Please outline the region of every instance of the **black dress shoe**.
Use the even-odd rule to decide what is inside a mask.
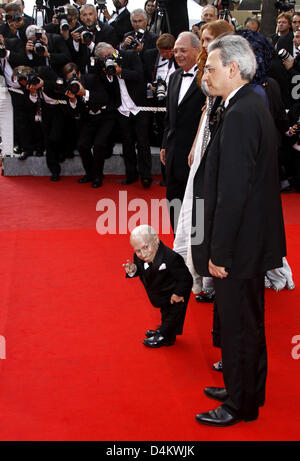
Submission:
[[[24,160],[28,158],[28,157],[33,155],[32,153],[28,152],[24,152],[19,156],[19,160]]]
[[[59,174],[52,174],[50,178],[50,179],[52,182],[56,182],[60,180],[60,178]]]
[[[159,329],[153,330],[149,330],[151,329],[147,330],[145,334],[147,338],[149,338],[158,334],[160,334],[160,333]]]
[[[138,181],[138,177],[133,177],[135,178],[126,178],[126,179],[121,181],[122,184],[125,185],[129,185],[133,183]]]
[[[102,186],[102,179],[100,178],[96,178],[93,180],[92,187],[94,188],[98,188]]]
[[[84,175],[84,176],[78,179],[78,183],[87,183],[92,181],[92,178],[90,176],[86,175]]]
[[[143,340],[143,344],[148,347],[154,348],[158,348],[164,346],[170,346],[174,344],[175,342],[175,338],[174,340],[166,338],[159,334],[154,336]]]
[[[226,388],[218,387],[208,387],[204,389],[204,391],[205,395],[215,400],[224,402],[228,397],[228,394]]]
[[[241,421],[241,419],[232,415],[225,409],[221,406],[216,409],[208,412],[206,413],[201,413],[196,415],[196,420],[200,423],[213,426],[224,427],[232,425],[237,423]]]
[[[151,186],[152,182],[152,180],[145,178],[141,180],[142,184],[144,188],[149,188]]]
[[[211,292],[203,293],[195,297],[198,302],[207,303],[209,303],[214,302],[215,298],[215,292],[213,291]]]

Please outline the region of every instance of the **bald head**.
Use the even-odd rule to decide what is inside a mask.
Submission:
[[[155,257],[159,244],[159,239],[157,234],[153,227],[149,225],[140,225],[134,229],[131,233],[130,238],[130,243],[138,258],[146,262],[152,262]]]

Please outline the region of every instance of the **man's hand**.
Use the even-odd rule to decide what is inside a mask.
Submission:
[[[27,85],[27,87],[26,87],[30,92],[30,93],[34,95],[36,94],[38,89],[43,87],[44,83],[44,82],[40,77],[39,79],[39,83],[36,85]]]
[[[136,265],[129,260],[127,260],[127,262],[122,266],[124,267],[127,274],[135,273],[137,269]]]
[[[34,44],[32,40],[28,40],[26,44],[25,50],[27,55],[29,54],[33,54],[34,48]]]
[[[295,60],[293,59],[289,61],[290,60],[287,60],[283,61],[283,64],[286,69],[287,70],[291,69],[293,67],[294,63]]]
[[[80,42],[81,38],[81,33],[79,32],[72,31],[71,34],[72,37],[75,42]]]
[[[228,272],[226,272],[225,267],[217,266],[212,263],[211,258],[209,261],[209,271],[212,276],[218,278],[222,279],[227,277],[228,276]]]
[[[131,36],[127,36],[121,46],[121,48],[124,48],[122,49],[129,47],[134,39],[135,38]]]
[[[106,7],[102,9],[103,14],[106,19],[109,20],[113,17],[109,14],[109,13]]]
[[[182,302],[184,302],[184,297],[176,295],[177,294],[172,294],[170,301],[171,304]]]
[[[160,159],[163,164],[164,165],[165,165],[166,153],[166,149],[161,149],[160,152]]]
[[[75,94],[70,91],[68,89],[65,93],[65,95],[69,98],[70,102],[75,103],[77,100],[76,95],[73,95]]]

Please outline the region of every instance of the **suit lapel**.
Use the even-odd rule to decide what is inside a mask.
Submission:
[[[196,90],[200,90],[197,83],[196,77],[195,77],[188,90],[184,96],[182,100],[179,105],[180,107]],[[179,95],[179,92],[178,93]],[[178,101],[178,98],[177,99]]]

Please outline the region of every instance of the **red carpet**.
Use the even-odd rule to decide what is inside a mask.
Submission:
[[[292,338],[300,333],[300,206],[300,195],[292,194],[283,196],[288,248],[288,260],[292,268],[296,287],[295,291],[267,292],[266,314],[269,363],[266,406],[261,409],[260,418],[252,423],[241,423],[229,428],[212,428],[200,425],[193,419],[196,413],[214,408],[219,405],[203,395],[203,388],[208,385],[222,385],[222,374],[212,371],[211,364],[220,359],[218,350],[211,345],[212,305],[198,305],[194,299],[190,301],[184,332],[174,347],[150,350],[142,345],[145,329],[156,326],[159,320],[159,311],[152,308],[138,280],[125,280],[122,263],[132,255],[127,235],[99,235],[96,231],[96,223],[99,213],[95,207],[100,198],[117,198],[119,190],[127,190],[129,198],[163,198],[165,189],[156,184],[146,191],[138,184],[121,187],[119,177],[106,177],[103,188],[94,190],[88,185],[78,185],[75,178],[65,177],[57,184],[44,177],[0,177],[0,269],[1,291],[0,334],[6,343],[6,358],[0,360],[0,440],[5,441],[53,440],[148,441],[272,440],[287,441],[299,439],[300,415],[299,385],[300,377],[300,360],[292,358]],[[172,245],[171,236],[162,236],[165,243]]]

